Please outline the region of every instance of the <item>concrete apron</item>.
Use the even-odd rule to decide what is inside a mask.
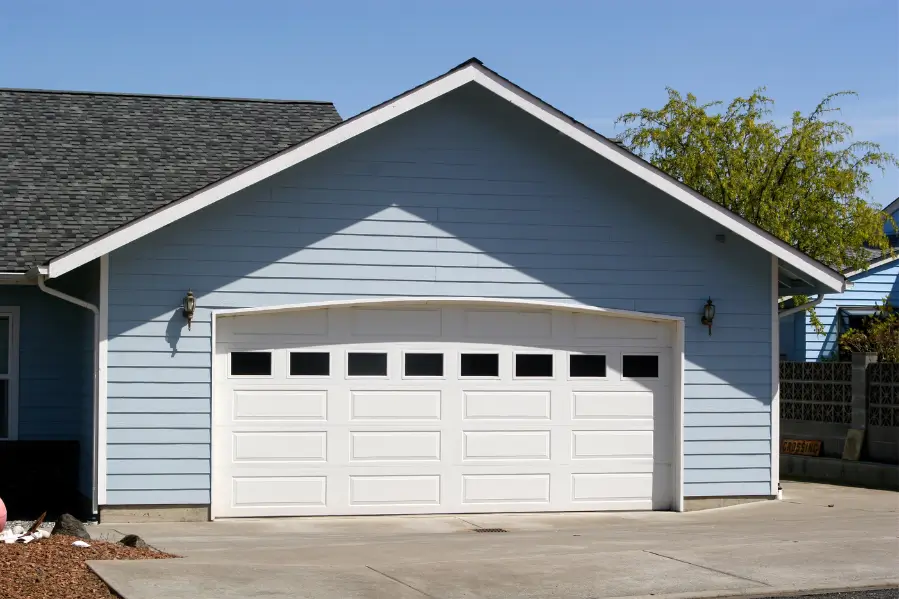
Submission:
[[[124,599],[265,597],[269,599],[384,597],[394,598],[621,597],[672,595],[695,596],[769,595],[786,592],[899,585],[898,493],[789,482],[785,487],[785,500],[683,514],[661,513],[509,515],[473,515],[458,517],[394,517],[286,519],[97,527],[112,539],[123,533],[137,533],[157,548],[183,555],[185,559],[136,562],[91,562],[91,567]],[[505,533],[473,533],[476,528],[505,528]]]

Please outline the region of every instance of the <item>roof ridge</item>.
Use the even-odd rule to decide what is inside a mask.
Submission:
[[[72,90],[62,90],[31,88],[12,88],[0,87],[0,92],[22,93],[29,94],[42,94],[92,96],[129,97],[188,100],[199,100],[233,102],[288,104],[302,104],[333,105],[333,101],[317,100],[300,100],[257,98],[227,97],[219,96],[203,96],[172,94],[140,93],[132,92],[115,92]]]

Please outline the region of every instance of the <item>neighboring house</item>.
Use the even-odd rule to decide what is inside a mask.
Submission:
[[[877,311],[877,307],[887,300],[891,305],[899,306],[899,234],[889,221],[885,224],[885,231],[894,247],[892,255],[875,250],[867,250],[871,254],[867,269],[844,272],[850,284],[842,293],[828,294],[815,309],[824,330],[821,334],[812,326],[809,313],[804,311],[781,319],[780,343],[781,359],[792,361],[816,361],[832,359],[839,350],[838,343],[840,335],[850,328],[859,328],[865,319]],[[899,197],[884,209],[885,213],[892,216],[894,221],[899,221]]]
[[[134,505],[169,517],[206,516],[676,509],[697,498],[771,498],[778,486],[778,297],[786,291],[809,294],[842,292],[845,278],[676,181],[473,60],[342,123],[330,104],[18,91],[0,91],[0,199],[3,219],[0,318],[9,328],[3,384],[10,439],[79,438],[85,465],[82,488],[103,518],[125,518]],[[709,327],[700,320],[709,297],[717,310]]]

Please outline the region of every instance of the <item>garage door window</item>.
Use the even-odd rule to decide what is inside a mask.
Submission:
[[[271,376],[272,372],[272,358],[270,352],[232,352],[230,355],[230,374],[233,376]]]
[[[387,377],[387,354],[379,352],[349,352],[347,362],[347,375],[355,377]]]
[[[494,353],[462,353],[460,357],[460,376],[474,378],[494,378],[499,376],[499,355]]]
[[[406,353],[404,356],[404,377],[442,377],[444,373],[444,356],[440,353]]]
[[[515,359],[515,378],[549,378],[553,376],[553,358],[552,354],[516,354]]]
[[[327,377],[330,373],[330,354],[327,352],[291,352],[290,357],[290,376],[321,377]]]
[[[659,374],[659,357],[656,355],[623,355],[622,360],[622,376],[626,378],[658,378]]]
[[[571,354],[569,357],[569,376],[572,378],[606,378],[606,356],[594,354]]]

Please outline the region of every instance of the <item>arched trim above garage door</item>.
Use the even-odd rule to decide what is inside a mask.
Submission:
[[[219,318],[340,308],[376,308],[466,305],[478,307],[560,311],[657,323],[672,326],[671,349],[671,384],[675,402],[674,407],[672,461],[671,468],[673,507],[676,511],[683,511],[684,500],[683,485],[683,429],[684,395],[683,373],[684,367],[684,318],[674,316],[606,308],[566,302],[489,298],[451,297],[392,297],[325,301],[256,308],[212,310],[212,349],[214,354],[217,346],[216,332]],[[218,381],[217,360],[213,359],[212,380]],[[214,395],[211,408],[215,410],[216,401]]]

